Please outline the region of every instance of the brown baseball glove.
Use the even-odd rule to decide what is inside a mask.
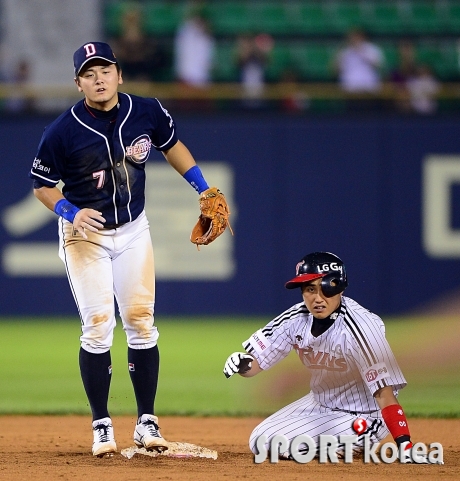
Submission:
[[[233,236],[233,232],[229,222],[230,211],[225,198],[221,191],[214,186],[202,192],[199,199],[201,213],[197,222],[192,231],[190,239],[192,243],[197,244],[198,251],[200,245],[207,245],[212,242],[223,233],[228,225]]]

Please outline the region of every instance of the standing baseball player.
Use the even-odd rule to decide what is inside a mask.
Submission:
[[[92,412],[94,440],[91,453],[96,456],[109,455],[117,450],[112,422],[108,410],[108,398],[112,371],[110,350],[116,321],[115,317],[114,296],[117,302],[128,345],[128,367],[136,398],[138,418],[134,431],[134,441],[138,446],[161,451],[168,447],[160,432],[154,410],[159,368],[158,331],[154,324],[155,277],[153,252],[148,221],[144,212],[145,164],[152,146],[163,154],[170,165],[189,182],[200,195],[201,214],[197,225],[204,227],[190,240],[197,244],[207,244],[223,231],[229,214],[224,197],[218,189],[209,187],[189,150],[178,139],[175,124],[171,116],[157,99],[139,97],[118,92],[118,86],[123,83],[121,69],[110,46],[100,42],[91,42],[80,47],[74,54],[75,84],[85,97],[45,128],[30,175],[34,182],[34,195],[47,207],[59,216],[59,254],[65,265],[70,286],[81,318],[82,330],[79,360],[81,376]],[[211,210],[218,199],[221,212],[217,228],[213,220],[203,217],[203,209]],[[62,191],[56,186],[61,180],[63,184]]]
[[[258,455],[256,443],[260,435],[268,436],[265,446],[268,452],[271,438],[278,434],[286,436],[289,442],[299,434],[310,435],[317,442],[320,435],[326,434],[335,436],[356,434],[351,425],[359,417],[366,421],[367,429],[358,438],[358,444],[353,447],[353,452],[361,452],[365,434],[369,435],[371,443],[377,443],[391,433],[398,446],[405,442],[405,449],[412,447],[408,423],[403,410],[396,397],[399,390],[407,385],[385,336],[385,328],[381,319],[351,299],[341,295],[348,284],[344,263],[336,255],[326,252],[315,252],[305,256],[296,266],[296,276],[285,284],[288,289],[301,288],[303,302],[296,304],[274,319],[243,343],[246,353],[236,352],[229,356],[223,369],[227,378],[237,373],[245,377],[251,377],[271,367],[284,358],[294,349],[302,362],[311,372],[310,393],[278,411],[260,423],[252,432],[249,443],[252,451]],[[283,457],[289,458],[289,453],[279,453]],[[343,445],[337,453],[343,455]]]

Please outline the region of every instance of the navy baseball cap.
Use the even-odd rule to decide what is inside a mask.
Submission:
[[[77,77],[81,71],[84,66],[90,61],[94,59],[101,59],[113,64],[118,64],[117,60],[111,48],[107,43],[99,42],[89,42],[80,47],[74,54],[73,59],[74,63],[75,75]]]

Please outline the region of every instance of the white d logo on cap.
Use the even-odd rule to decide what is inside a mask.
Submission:
[[[96,49],[94,45],[95,44],[90,43],[85,45],[84,45],[83,49],[84,48],[86,52],[86,57],[89,57],[95,54],[96,53]]]

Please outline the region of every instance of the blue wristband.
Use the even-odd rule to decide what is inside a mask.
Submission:
[[[186,172],[183,176],[190,184],[200,195],[204,190],[210,189],[199,167],[195,165]]]
[[[72,223],[73,223],[74,219],[76,215],[80,209],[65,199],[61,199],[54,205],[54,212],[65,219]]]

